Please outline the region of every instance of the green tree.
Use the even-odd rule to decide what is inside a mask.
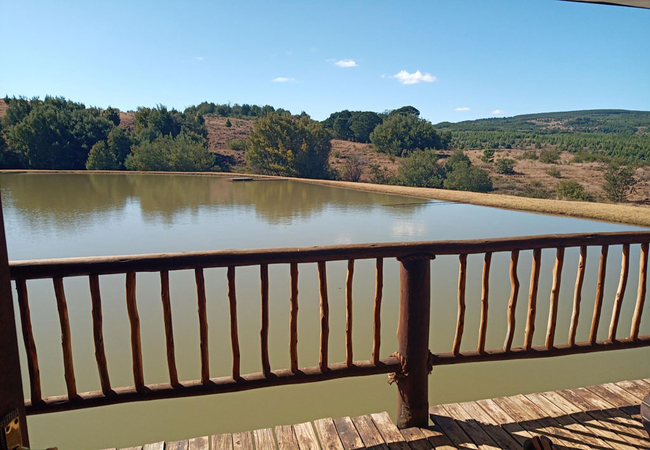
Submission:
[[[487,172],[479,168],[466,164],[460,163],[455,165],[453,171],[449,172],[445,181],[444,182],[444,188],[448,189],[464,191],[485,192],[491,191],[494,188]]]
[[[492,149],[485,149],[481,158],[482,161],[487,163],[491,163],[494,161],[494,157],[495,151]]]
[[[446,148],[449,142],[449,136],[438,132],[430,122],[419,118],[415,114],[404,115],[396,114],[388,117],[382,124],[378,125],[370,135],[370,140],[373,144],[376,150],[396,156],[402,156],[404,152],[413,151],[417,149],[441,149]]]
[[[448,172],[453,171],[456,166],[460,164],[461,165],[463,164],[468,166],[471,165],[470,158],[461,150],[457,150],[452,153],[452,155],[448,157],[445,163],[445,167]]]
[[[438,162],[438,156],[436,152],[432,150],[426,150],[424,151],[415,151],[401,161],[398,170],[398,178],[401,184],[408,186],[435,188],[442,188],[445,177],[445,169]]]
[[[366,143],[370,142],[370,135],[378,125],[382,123],[381,117],[377,114],[373,112],[361,112],[353,114],[349,121],[349,129],[353,135],[355,141],[358,142]]]
[[[404,106],[395,110],[390,111],[388,115],[391,116],[398,115],[405,116],[412,115],[416,116],[420,116],[420,111],[414,107],[409,105],[410,106]]]
[[[638,182],[634,175],[635,171],[635,167],[627,166],[616,160],[611,160],[604,168],[605,176],[605,181],[602,186],[608,199],[615,202],[626,202],[629,194],[633,193]]]
[[[225,123],[225,126],[228,127],[232,127],[232,124],[229,118],[228,118]]]
[[[151,142],[145,141],[134,146],[131,153],[126,159],[125,165],[128,170],[151,171],[209,171],[214,165],[214,155],[190,133],[182,133],[176,137],[169,135],[158,138]]]
[[[592,197],[588,194],[584,188],[579,182],[572,180],[563,180],[558,183],[556,190],[557,196],[561,199],[575,200],[582,201],[591,201]]]
[[[133,143],[129,133],[116,126],[108,135],[107,142],[109,148],[115,156],[119,166],[118,169],[123,169],[125,160],[130,153]]]
[[[330,136],[320,123],[305,117],[299,117],[280,115],[274,113],[258,119],[247,143],[246,160],[252,170],[258,173],[287,176],[299,176],[309,178],[327,178],[331,175],[328,160],[331,149]]]
[[[116,170],[120,168],[120,165],[114,152],[109,147],[106,141],[99,141],[91,149],[86,164],[86,170]]]
[[[500,174],[510,175],[515,173],[514,166],[516,162],[512,159],[506,158],[502,158],[496,161],[496,172]]]

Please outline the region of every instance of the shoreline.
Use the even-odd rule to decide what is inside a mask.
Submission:
[[[218,172],[168,172],[146,171],[98,171],[76,170],[16,170],[0,170],[0,174],[131,174],[213,176],[225,178],[244,177],[271,180],[293,180],[318,185],[418,198],[447,201],[459,203],[536,213],[595,220],[632,225],[650,228],[650,208],[630,205],[543,199],[495,194],[427,188],[372,184],[368,183],[310,179],[242,173]]]

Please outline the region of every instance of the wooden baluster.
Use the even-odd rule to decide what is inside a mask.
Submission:
[[[69,320],[67,306],[62,278],[53,278],[56,301],[60,321],[61,333],[61,338],[63,353],[65,380],[69,399],[74,399],[78,396],[74,371],[72,347],[71,346],[71,340]]]
[[[517,270],[519,255],[519,250],[515,250],[511,252],[510,274],[511,290],[508,306],[507,319],[508,324],[505,342],[504,345],[504,351],[508,352],[511,350],[514,337],[516,318],[516,308],[520,285],[517,274]]]
[[[40,402],[42,397],[40,378],[40,373],[38,361],[37,351],[33,334],[26,281],[23,279],[17,279],[16,283],[17,297],[20,314],[22,332],[24,344],[27,356],[28,371],[30,379],[30,394],[32,404]]]
[[[636,305],[632,321],[630,338],[634,340],[638,339],[641,320],[647,289],[648,262],[649,244],[644,242],[641,246],[639,273],[638,292]]]
[[[381,330],[381,307],[383,292],[383,258],[377,258],[376,263],[376,274],[375,297],[373,313],[374,320],[373,329],[373,343],[372,360],[375,365],[379,364],[380,356]]]
[[[260,267],[261,291],[261,328],[260,332],[262,371],[267,378],[270,375],[271,371],[269,359],[268,340],[269,332],[269,289],[268,264],[261,264]]]
[[[197,289],[198,311],[199,320],[200,342],[201,364],[201,382],[204,384],[208,383],[210,379],[209,356],[208,330],[207,311],[207,303],[205,289],[205,283],[203,269],[201,268],[195,268],[195,278]]]
[[[126,295],[127,311],[130,323],[133,372],[136,390],[141,391],[145,389],[142,359],[141,341],[139,317],[136,300],[136,276],[135,272],[128,272],[126,275]]]
[[[320,350],[319,365],[321,372],[325,372],[328,368],[328,351],[329,329],[329,310],[326,267],[326,261],[319,261],[318,266],[320,301]]]
[[[238,335],[237,316],[237,304],[235,278],[235,266],[229,266],[227,271],[228,287],[228,293],[230,309],[231,348],[232,346],[233,364],[232,375],[234,379],[240,378],[240,352]]]
[[[492,255],[492,252],[487,252],[484,257],[484,261],[482,277],[482,287],[481,304],[480,325],[479,330],[478,351],[479,353],[483,353],[485,349],[488,319],[489,299],[489,278]]]
[[[107,395],[112,392],[105,353],[103,337],[103,322],[101,300],[99,280],[98,275],[89,275],[89,282],[92,307],[93,333],[95,350],[95,354],[103,395]]]
[[[524,349],[529,351],[532,347],[532,344],[535,326],[536,308],[539,281],[541,265],[541,256],[542,250],[538,248],[533,250],[533,258],[532,262],[528,309],[524,341]]]
[[[353,346],[352,335],[353,315],[352,292],[354,268],[354,260],[349,260],[348,263],[346,281],[346,354],[346,363],[349,368],[353,365]]]
[[[179,384],[176,364],[175,359],[175,349],[173,333],[173,327],[170,295],[169,272],[165,270],[160,272],[161,284],[161,297],[165,332],[166,342],[166,348],[168,369],[170,380],[170,384],[173,386],[178,386]]]
[[[459,257],[459,267],[458,290],[458,310],[456,332],[452,351],[454,355],[459,355],[464,327],[466,305],[465,301],[466,283],[467,254],[461,254]]]
[[[550,299],[549,315],[548,322],[546,339],[545,344],[547,349],[553,348],[555,335],[558,311],[559,298],[561,283],[561,278],[564,259],[565,249],[562,247],[558,247],[556,255],[556,260],[553,271],[553,281]]]
[[[609,332],[609,340],[614,341],[616,338],[616,333],[620,316],[621,309],[627,284],[629,272],[629,256],[630,244],[623,244],[622,249],[621,274],[613,308]]]
[[[598,327],[599,325],[605,286],[606,267],[609,245],[603,245],[601,249],[601,253],[599,267],[598,280],[596,296],[593,317],[591,326],[589,342],[593,345],[597,339]]]
[[[570,325],[568,342],[570,346],[575,346],[575,341],[579,319],[582,294],[582,289],[584,280],[587,257],[587,246],[580,246],[580,256],[574,294],[573,310]]]
[[[290,283],[291,287],[290,298],[290,302],[291,306],[290,311],[290,358],[291,370],[294,374],[298,372],[298,352],[297,348],[298,338],[298,266],[295,262],[290,264]]]

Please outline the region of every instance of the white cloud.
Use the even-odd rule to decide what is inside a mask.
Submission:
[[[496,109],[490,114],[495,115],[504,115],[505,113],[505,111],[498,109]]]
[[[198,56],[194,58],[198,61],[204,61],[205,59],[205,57],[199,56]]]
[[[354,60],[350,59],[345,59],[335,62],[335,65],[342,68],[357,67],[358,65]]]
[[[459,107],[455,108],[455,111],[470,111],[470,108],[468,107]]]
[[[418,69],[415,73],[410,73],[405,70],[401,71],[392,77],[395,78],[401,83],[407,85],[414,84],[418,84],[422,82],[433,82],[437,78],[429,73],[421,73]]]
[[[282,77],[278,77],[274,79],[271,81],[276,82],[283,83],[287,82],[291,82],[295,81],[295,78]]]

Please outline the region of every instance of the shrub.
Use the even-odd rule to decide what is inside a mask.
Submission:
[[[611,161],[604,167],[605,175],[605,181],[602,186],[608,199],[615,202],[626,202],[628,195],[635,191],[635,186],[638,182],[634,175],[635,169],[632,167],[624,165],[617,161]]]
[[[254,172],[273,175],[294,176],[300,176],[308,178],[327,178],[331,175],[328,161],[331,149],[330,136],[320,123],[305,117],[285,116],[272,113],[257,120],[247,142],[246,161]]]
[[[471,165],[470,159],[462,150],[457,150],[452,153],[452,155],[448,157],[445,163],[445,167],[448,172],[453,171],[456,166],[460,164]]]
[[[532,151],[524,151],[521,155],[516,158],[522,160],[524,159],[531,160],[536,160],[539,158],[536,152]]]
[[[602,155],[597,155],[592,153],[584,152],[579,152],[574,155],[571,160],[572,163],[587,163],[600,161],[605,162],[606,158]]]
[[[447,178],[444,182],[444,187],[448,189],[465,191],[484,192],[488,192],[492,190],[493,186],[488,174],[486,171],[470,165],[460,163],[455,166],[453,170],[447,174]]]
[[[561,178],[561,172],[558,168],[554,167],[550,169],[545,173],[555,178]]]
[[[590,195],[586,192],[584,188],[579,182],[572,180],[565,180],[559,182],[556,189],[557,196],[562,199],[584,201],[591,201],[592,199]]]
[[[341,157],[341,154],[339,150],[336,150],[332,152],[332,156],[337,159]]]
[[[381,166],[378,164],[369,164],[369,182],[376,184],[394,184],[395,180],[386,166]]]
[[[231,127],[232,125],[232,124],[229,118],[228,118],[225,123],[226,128],[227,127]]]
[[[246,140],[244,139],[234,139],[227,142],[227,147],[232,150],[239,151],[245,151],[246,149]]]
[[[116,170],[120,168],[120,165],[114,152],[109,147],[106,141],[100,141],[91,147],[86,165],[86,170]]]
[[[481,158],[482,161],[488,163],[492,163],[494,160],[495,151],[492,149],[485,149]]]
[[[496,173],[510,175],[515,173],[514,169],[515,161],[512,159],[506,158],[502,158],[497,161],[496,166]]]
[[[398,170],[398,177],[401,184],[408,186],[434,188],[441,188],[445,179],[445,170],[442,166],[438,164],[438,156],[435,151],[429,149],[422,151],[416,151],[401,161]]]
[[[524,197],[541,198],[551,198],[552,194],[547,190],[539,180],[534,180],[529,184],[525,185],[521,193]]]
[[[560,152],[557,150],[545,149],[540,152],[539,157],[539,161],[546,164],[556,164],[559,160],[560,156]]]
[[[128,170],[155,171],[208,171],[214,166],[214,156],[205,145],[197,141],[196,137],[189,134],[182,133],[175,138],[170,135],[160,137],[151,142],[146,141],[134,146],[132,152],[125,161],[125,165]]]
[[[342,174],[342,179],[345,181],[357,182],[360,180],[363,170],[363,164],[356,155],[352,155],[346,159],[343,167]]]
[[[370,136],[370,140],[373,144],[376,150],[382,152],[397,156],[402,156],[405,151],[411,151],[428,148],[435,149],[441,149],[447,147],[451,138],[449,133],[440,134],[431,123],[412,114],[403,115],[399,114],[389,116],[382,124],[376,126]]]

